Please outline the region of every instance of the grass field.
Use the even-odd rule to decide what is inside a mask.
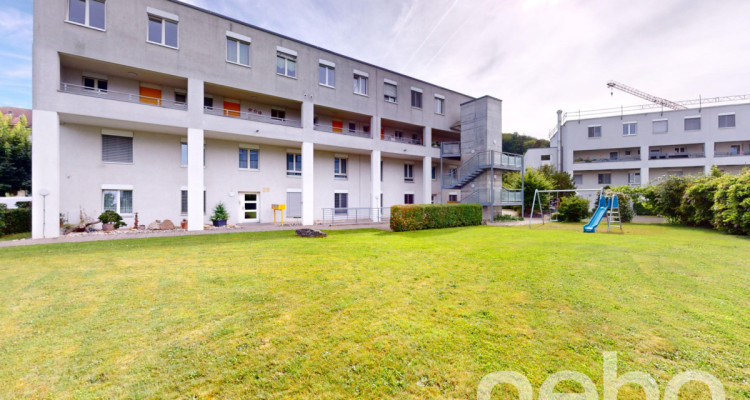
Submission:
[[[286,231],[77,243],[0,249],[0,398],[322,398],[476,398],[476,385],[486,373],[507,370],[527,375],[536,392],[548,375],[561,370],[577,370],[592,378],[602,394],[602,352],[618,351],[620,373],[643,370],[656,378],[663,396],[665,384],[676,374],[693,368],[711,373],[723,382],[729,399],[750,398],[750,242],[747,238],[665,225],[626,225],[624,234],[582,234],[580,224],[558,224],[532,228],[477,227],[403,233],[370,230],[330,232],[327,239],[301,239]],[[690,384],[683,388],[681,399],[710,399],[702,385]],[[620,390],[620,399],[643,399],[640,391],[628,386]],[[511,398],[512,389],[498,386],[492,398]]]

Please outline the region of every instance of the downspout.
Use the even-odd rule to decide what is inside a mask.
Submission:
[[[561,129],[562,119],[562,110],[557,110],[557,133],[558,137],[557,150],[557,162],[558,166],[557,171],[563,171],[562,148],[562,133]]]

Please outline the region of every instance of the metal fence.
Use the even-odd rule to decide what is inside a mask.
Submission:
[[[239,111],[205,106],[204,109],[205,114],[221,116],[267,123],[292,127],[301,127],[301,121],[293,119],[274,117],[270,115],[259,114],[254,112]]]
[[[384,207],[380,208],[323,208],[323,218],[321,222],[323,224],[357,224],[362,223],[385,222],[390,221],[390,207]]]
[[[184,102],[180,102],[158,98],[144,96],[134,93],[126,93],[89,87],[68,83],[61,83],[60,91],[62,92],[104,99],[135,103],[180,110],[186,110],[188,105]]]
[[[371,138],[371,133],[366,131],[355,129],[354,130],[344,127],[334,127],[331,125],[314,124],[314,130],[319,131],[347,135],[360,137],[367,138]]]
[[[400,137],[389,135],[384,135],[383,137],[382,135],[382,140],[409,144],[418,145],[422,145],[422,140],[419,138],[410,138]]]

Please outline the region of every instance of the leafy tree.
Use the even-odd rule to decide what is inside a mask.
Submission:
[[[589,215],[588,206],[589,208],[589,201],[579,196],[570,196],[562,199],[558,211],[562,220],[566,222],[580,222],[583,218],[587,218]]]
[[[657,214],[662,216],[671,222],[684,224],[688,223],[684,215],[681,211],[681,206],[683,198],[687,189],[692,183],[695,178],[688,176],[669,176],[655,188],[654,197],[654,208]]]
[[[538,190],[548,190],[552,189],[552,184],[543,173],[538,170],[527,168],[525,174],[524,181],[524,201],[525,211],[530,213],[531,208],[535,191]],[[516,172],[517,173],[508,174],[507,178],[505,179],[509,188],[520,189],[522,185],[521,174]],[[544,208],[549,207],[549,194],[540,194],[541,203]]]
[[[569,173],[562,171],[558,171],[551,165],[544,165],[539,168],[539,170],[547,179],[552,185],[552,189],[559,190],[567,190],[576,189],[573,177]],[[572,195],[574,193],[561,193],[559,197],[564,197],[568,195]]]
[[[18,123],[12,127],[10,126],[12,117],[7,115],[2,115],[0,118],[0,196],[4,196],[7,193],[14,194],[20,190],[30,191],[31,187],[31,151],[30,128],[28,128],[25,116],[21,116]]]
[[[521,135],[516,132],[512,133],[502,133],[503,141],[502,146],[504,152],[519,154],[523,154],[530,148],[542,148],[549,147],[550,144],[548,140],[540,139],[525,135]]]

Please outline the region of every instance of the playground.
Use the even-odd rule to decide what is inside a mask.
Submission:
[[[557,212],[561,203],[560,195],[574,195],[582,198],[597,205],[595,210],[587,222],[583,227],[583,232],[588,233],[596,233],[596,230],[603,221],[606,222],[606,231],[611,232],[613,227],[618,228],[621,233],[623,231],[619,199],[617,193],[608,193],[603,189],[580,189],[558,190],[535,190],[533,198],[532,205],[527,224],[531,227],[534,222],[534,211],[539,210],[539,220],[543,225],[548,217],[549,222],[561,222],[557,218]],[[547,205],[543,204],[544,195],[554,195],[554,197],[548,197]],[[592,194],[596,195],[596,199],[592,201]],[[545,207],[547,210],[547,216],[545,213]]]

